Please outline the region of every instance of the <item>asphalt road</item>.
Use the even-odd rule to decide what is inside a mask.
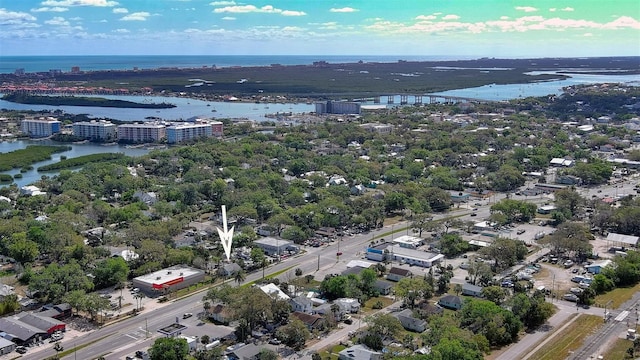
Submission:
[[[74,338],[65,338],[61,342],[65,350],[78,347],[77,351],[66,356],[62,359],[94,359],[102,355],[107,359],[121,359],[125,356],[139,350],[147,348],[158,335],[157,330],[174,322],[177,316],[182,324],[182,314],[189,312],[196,314],[202,311],[202,297],[205,293],[199,293],[174,301],[170,301],[155,309],[142,311],[139,315],[98,329]],[[380,237],[392,230],[404,227],[407,223],[399,223],[369,232],[348,237],[344,237],[341,241],[336,241],[327,246],[316,248],[308,247],[305,253],[285,260],[269,267],[266,275],[284,270],[291,269],[278,277],[284,279],[297,268],[302,269],[303,273],[312,274],[316,273],[319,267],[321,272],[329,272],[338,260],[336,254],[339,250],[342,254],[341,259],[357,259],[361,258],[367,245],[372,239]],[[22,359],[37,360],[56,355],[51,347],[32,349],[21,357]],[[245,282],[255,281],[262,278],[262,270],[247,275]],[[145,299],[145,302],[158,301],[153,299]],[[186,322],[187,326],[189,321],[195,321],[195,316]]]

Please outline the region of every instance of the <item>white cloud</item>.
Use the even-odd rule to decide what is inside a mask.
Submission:
[[[550,12],[554,12],[558,9],[556,8],[550,8],[549,10]]]
[[[415,20],[424,21],[429,21],[437,19],[437,16],[433,15],[418,15],[415,19]]]
[[[107,0],[45,0],[40,4],[46,6],[85,6],[108,7],[112,7],[118,5],[119,3],[115,1]]]
[[[31,9],[31,12],[63,12],[68,11],[68,8],[62,7],[43,7],[39,8]]]
[[[276,8],[271,5],[266,5],[259,8],[253,5],[235,5],[233,6],[228,6],[220,8],[217,8],[212,11],[215,13],[267,13],[280,14],[284,16],[303,16],[307,14],[301,11],[288,10],[284,10]]]
[[[583,36],[586,37],[591,37],[594,35],[591,33],[584,33]]]
[[[129,12],[126,8],[115,8],[111,11],[115,14],[125,14]]]
[[[561,11],[570,12],[574,11],[574,8],[570,7],[566,7],[562,9],[561,10]]]
[[[45,24],[57,26],[69,26],[70,24],[69,22],[62,17],[55,17],[51,19],[46,21],[45,20]]]
[[[441,18],[444,20],[456,20],[460,19],[460,16],[452,14],[449,14]]]
[[[231,6],[236,5],[236,2],[234,1],[216,1],[209,3],[209,5],[216,6]]]
[[[506,20],[510,18],[507,16],[501,16],[500,19],[502,20]]]
[[[236,18],[234,17],[228,16],[226,16],[222,18],[222,20],[233,21],[231,20],[236,20]]]
[[[306,16],[307,14],[305,12],[299,11],[284,10],[281,14],[284,16]]]
[[[80,17],[76,17],[78,16],[70,18],[69,19],[69,20],[74,21],[80,21],[83,19]]]
[[[518,6],[514,8],[519,11],[530,12],[534,12],[538,11],[538,9],[534,7],[528,6]]]
[[[347,13],[356,12],[359,10],[354,8],[348,7],[344,7],[342,8],[332,8],[329,10],[330,12],[339,13]]]
[[[24,12],[19,12],[9,11],[4,8],[0,8],[0,25],[19,25],[28,22],[38,20],[33,16]]]
[[[151,16],[151,14],[147,12],[136,12],[125,16],[120,19],[122,21],[146,21],[149,16]]]
[[[113,30],[113,32],[118,33],[129,33],[131,32],[127,29],[120,28],[118,29]]]
[[[109,22],[105,19],[103,19],[97,22],[101,23],[107,23]]]
[[[626,16],[622,16],[611,22],[604,24],[603,27],[605,29],[614,29],[629,28],[637,30],[640,30],[640,21],[637,20],[631,17]]]

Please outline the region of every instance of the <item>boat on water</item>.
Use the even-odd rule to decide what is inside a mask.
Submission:
[[[105,146],[115,146],[119,144],[116,142],[111,142],[109,143],[103,143],[100,145]]]

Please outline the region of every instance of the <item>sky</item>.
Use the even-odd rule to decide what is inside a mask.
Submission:
[[[640,56],[640,0],[364,0],[342,1],[318,0],[11,0],[0,0],[0,56],[23,55],[346,55],[403,55],[499,57],[504,58],[535,57]]]

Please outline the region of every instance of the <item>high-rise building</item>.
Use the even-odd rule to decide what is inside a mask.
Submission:
[[[213,135],[213,130],[211,124],[207,123],[178,123],[167,127],[166,129],[167,137],[167,142],[171,144],[199,138],[212,137]]]
[[[135,143],[140,142],[156,142],[160,141],[166,137],[166,127],[162,124],[149,122],[151,123],[136,123],[119,125],[117,128],[118,138],[120,141],[133,142]]]
[[[315,102],[315,112],[318,114],[361,114],[361,105],[356,102],[334,101],[329,101],[325,102]]]
[[[116,126],[112,123],[107,121],[92,121],[88,122],[77,122],[72,125],[73,131],[73,135],[87,139],[92,140],[108,141],[112,141],[116,140],[117,136]]]
[[[48,117],[46,118],[27,118],[21,121],[21,131],[30,137],[35,138],[47,137],[60,132],[61,128],[61,122],[56,119],[57,118]]]

